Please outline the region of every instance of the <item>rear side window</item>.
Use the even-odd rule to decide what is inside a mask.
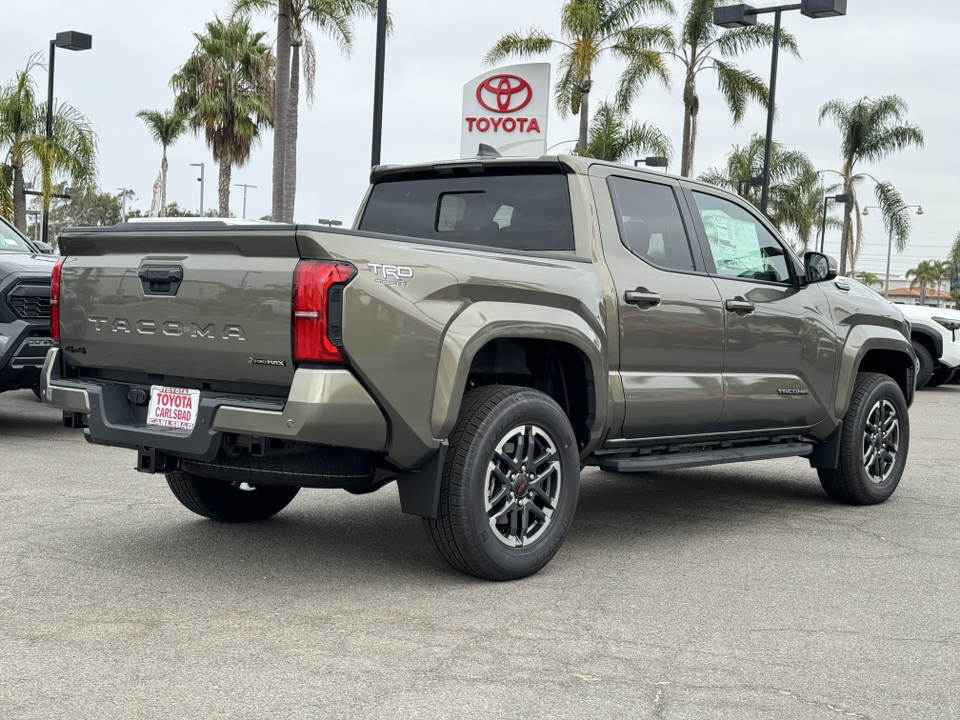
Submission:
[[[617,215],[621,239],[624,245],[636,255],[659,267],[670,270],[691,271],[695,269],[689,243],[675,196],[671,187],[654,183],[614,176],[609,178],[608,182]]]
[[[574,251],[574,239],[567,177],[561,174],[525,175],[427,178],[381,182],[374,187],[359,226],[363,230],[412,237],[527,251]]]

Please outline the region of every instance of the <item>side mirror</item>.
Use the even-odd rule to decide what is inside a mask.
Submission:
[[[827,281],[833,279],[837,276],[837,263],[833,258],[825,254],[810,251],[804,254],[804,263],[806,279],[810,283],[815,283]]]

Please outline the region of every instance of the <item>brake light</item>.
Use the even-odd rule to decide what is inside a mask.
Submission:
[[[57,261],[52,272],[50,306],[50,331],[53,341],[60,342],[60,308],[59,308],[61,292],[61,268],[67,257],[60,257]]]
[[[341,348],[342,306],[343,287],[357,272],[351,265],[327,261],[301,260],[295,268],[293,291],[293,358],[297,362],[342,363],[344,358]]]

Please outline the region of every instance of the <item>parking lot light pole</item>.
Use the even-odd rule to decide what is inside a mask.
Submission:
[[[836,203],[849,203],[854,201],[854,196],[851,194],[840,194],[833,196],[824,196],[821,229],[821,233],[820,252],[823,253],[825,244],[825,232],[827,213],[827,203],[832,200]]]
[[[893,239],[893,229],[891,226],[888,233],[888,249],[886,269],[884,297],[889,299],[889,288],[890,270]],[[923,210],[921,205],[903,205],[897,211],[901,213],[912,208],[917,208],[916,215],[923,215]],[[881,209],[880,206],[865,206],[861,214],[867,217],[869,209]]]
[[[648,156],[644,158],[639,158],[634,160],[634,166],[636,167],[642,164],[649,167],[662,167],[666,170],[669,161],[667,157],[661,156]]]
[[[375,77],[371,166],[374,167],[380,164],[381,156],[381,147],[384,79],[385,48],[387,28],[387,0],[378,0],[375,70]]]
[[[53,133],[52,129],[53,121],[53,100],[55,51],[57,47],[74,51],[90,50],[92,46],[92,36],[88,34],[72,31],[59,32],[54,39],[49,42],[48,88],[46,122],[46,141],[48,148],[52,145]],[[42,221],[42,241],[48,244],[49,226],[49,210],[46,203],[44,203]]]
[[[820,18],[846,15],[846,0],[802,0],[801,2],[757,9],[745,4],[741,4],[716,7],[713,14],[713,24],[728,29],[753,26],[757,23],[756,15],[774,12],[774,20],[771,68],[767,114],[767,121],[760,211],[766,214],[769,200],[770,170],[778,61],[781,30],[781,14],[785,11],[800,10],[802,14],[812,18]]]
[[[237,187],[243,187],[244,191],[243,196],[243,205],[242,218],[245,220],[246,216],[247,192],[248,188],[252,188],[256,189],[258,187],[250,184],[242,183],[235,183],[234,185]]]

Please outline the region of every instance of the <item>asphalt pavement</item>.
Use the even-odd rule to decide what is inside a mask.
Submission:
[[[360,498],[338,490],[304,490],[283,513],[264,523],[226,526],[193,515],[175,500],[162,477],[135,473],[133,452],[89,445],[29,392],[0,394],[0,719],[111,718],[652,718],[660,719],[845,718],[960,718],[960,486],[960,384],[920,392],[911,412],[912,436],[907,472],[896,494],[880,507],[848,507],[829,501],[805,460],[792,459],[638,475],[615,475],[587,469],[572,531],[554,561],[533,578],[506,584],[473,580],[449,569],[428,543],[418,518],[401,513],[394,486]]]

